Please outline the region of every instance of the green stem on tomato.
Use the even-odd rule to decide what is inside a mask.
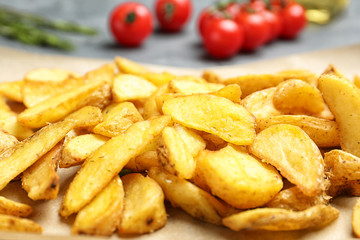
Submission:
[[[126,23],[130,24],[134,22],[135,22],[136,18],[136,14],[133,12],[131,12],[127,14],[125,20]]]

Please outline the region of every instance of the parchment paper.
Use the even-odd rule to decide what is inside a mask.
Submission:
[[[334,200],[331,204],[340,210],[340,216],[336,221],[327,227],[319,230],[305,231],[282,232],[246,231],[235,232],[226,228],[203,223],[190,217],[180,209],[169,208],[168,215],[168,221],[165,227],[151,234],[122,239],[166,240],[181,239],[207,240],[218,239],[234,240],[239,239],[317,239],[335,240],[353,238],[351,223],[352,208],[358,198],[342,197]],[[269,73],[292,68],[298,68],[308,69],[320,73],[331,63],[338,67],[344,73],[351,78],[356,74],[360,74],[360,44],[351,46],[328,50],[308,53],[243,65],[210,68],[225,77],[249,73]],[[60,179],[60,193],[56,200],[34,202],[27,197],[19,182],[13,182],[0,192],[0,195],[29,204],[34,207],[34,214],[30,217],[45,229],[42,235],[11,233],[0,232],[0,239],[103,239],[85,236],[71,236],[70,231],[74,216],[66,220],[58,216],[58,211],[62,197],[77,168],[71,169],[59,169]],[[112,60],[86,59],[47,55],[39,55],[2,47],[0,47],[0,81],[14,81],[22,78],[27,71],[39,67],[54,67],[63,68],[77,72],[81,74]],[[167,71],[178,74],[191,74],[200,75],[203,69],[190,69],[156,66],[146,64],[149,68],[158,71]],[[120,237],[115,234],[109,239],[119,239]]]

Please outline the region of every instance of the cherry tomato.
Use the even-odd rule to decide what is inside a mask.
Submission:
[[[242,28],[237,23],[232,20],[228,19],[213,19],[208,21],[204,27],[203,34],[203,42],[206,49],[208,53],[212,56],[216,58],[222,59],[231,57],[238,52],[241,48],[244,40],[244,36]]]
[[[305,14],[305,10],[303,6],[294,2],[290,2],[284,7],[282,11],[283,25],[283,29],[281,35],[284,38],[290,39],[294,38],[303,30],[306,25],[307,22]]]
[[[274,40],[279,37],[282,31],[283,27],[283,22],[282,17],[278,13],[264,9],[264,10],[259,13],[264,17],[264,18],[268,24],[270,29],[270,32],[269,37],[267,42],[270,42]]]
[[[148,8],[143,5],[139,3],[131,2],[125,2],[125,3],[118,5],[112,12],[109,19],[109,24],[113,35],[118,42],[124,45],[129,46],[137,46],[141,44],[149,35],[153,30],[153,18]]]
[[[261,11],[266,10],[266,5],[265,1],[261,0],[252,0],[250,3],[250,7],[256,11],[256,12],[260,12]]]
[[[233,2],[233,3],[228,4],[225,8],[224,10],[228,16],[232,19],[234,19],[241,12],[243,5],[238,3]]]
[[[224,13],[216,9],[215,7],[211,6],[202,10],[198,18],[198,30],[201,36],[203,36],[204,28],[208,21],[210,21],[216,19],[223,19],[224,17]]]
[[[243,27],[245,36],[243,48],[246,51],[253,51],[265,43],[269,38],[270,32],[270,28],[264,17],[259,13],[251,13],[246,10],[237,16],[235,20],[239,25]]]
[[[188,20],[191,14],[192,8],[191,0],[157,0],[155,4],[156,15],[159,22],[161,28],[164,30],[173,32],[181,30]]]

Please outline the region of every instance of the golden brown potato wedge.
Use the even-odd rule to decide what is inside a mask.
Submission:
[[[223,78],[217,74],[213,71],[209,70],[204,70],[202,74],[202,78],[206,80],[207,82],[214,83],[221,83],[223,82]]]
[[[212,193],[234,207],[241,209],[253,208],[263,205],[269,201],[282,189],[283,185],[282,179],[276,169],[269,165],[263,163],[250,155],[240,147],[230,145],[218,151],[210,151],[206,150],[201,152],[197,159],[198,168],[205,178],[208,185]]]
[[[158,183],[149,177],[145,177],[138,173],[126,174],[122,179],[124,186],[125,197],[124,202],[124,209],[118,229],[118,234],[139,234],[150,233],[161,228],[166,224],[167,216],[164,201],[164,194]]]
[[[327,68],[326,68],[322,74],[329,74],[336,75],[338,77],[343,78],[347,78],[345,79],[349,80],[343,73],[332,64],[329,64]]]
[[[28,193],[28,197],[33,200],[45,200],[54,199],[57,197],[59,190],[59,176],[57,173],[57,167],[60,156],[62,145],[63,144],[59,143],[37,161],[31,166],[23,172],[21,180],[23,189]]]
[[[116,57],[115,60],[116,65],[118,69],[121,73],[137,75],[140,75],[148,72],[148,69],[135,62],[125,58],[120,57]]]
[[[20,217],[26,217],[30,215],[33,211],[33,208],[30,206],[26,204],[18,202],[13,201],[4,197],[0,196],[0,214],[4,214],[9,215]]]
[[[124,191],[122,182],[119,176],[115,176],[110,182],[90,203],[80,210],[76,217],[71,231],[74,234],[83,234],[96,235],[109,236],[113,233],[120,222],[123,213],[124,197]]]
[[[205,140],[206,144],[206,149],[214,151],[217,150],[221,149],[227,146],[228,144],[229,143],[219,137],[215,135],[207,133],[201,132],[201,137]]]
[[[167,171],[181,178],[189,179],[193,177],[196,165],[196,162],[194,158],[199,152],[201,150],[205,148],[205,141],[198,135],[194,132],[184,127],[178,125],[174,127],[167,127],[163,129],[162,136],[162,140],[160,145],[157,150],[161,164]]]
[[[4,130],[14,136],[20,140],[22,140],[26,138],[31,136],[33,133],[32,129],[29,128],[24,126],[19,122],[17,118],[17,114],[11,110],[9,106],[7,104],[5,99],[1,94],[0,96],[0,128]]]
[[[360,76],[356,75],[355,74],[353,82],[359,89],[360,87]]]
[[[171,93],[177,93],[187,95],[203,93],[208,93],[217,91],[224,87],[224,86],[225,85],[216,83],[200,82],[185,80],[171,80],[168,84],[168,92]]]
[[[61,82],[69,78],[69,77],[73,77],[77,75],[76,74],[67,70],[63,69],[55,68],[37,68],[26,73],[24,77],[24,80],[30,82]]]
[[[152,167],[160,167],[160,163],[157,151],[155,150],[148,150],[150,151],[145,151],[145,152],[132,159],[126,164],[125,168],[128,169],[129,169],[134,172],[143,172],[150,169]]]
[[[0,214],[0,230],[3,231],[18,232],[22,232],[41,233],[42,231],[42,227],[37,224],[33,221],[31,220],[8,215]]]
[[[283,77],[287,80],[292,79],[299,79],[308,83],[314,86],[317,86],[317,81],[319,76],[315,73],[305,69],[287,69],[289,70],[285,70],[278,72],[278,76],[279,75]]]
[[[306,132],[313,141],[320,147],[333,147],[340,146],[340,137],[338,125],[335,121],[328,120],[305,115],[281,115],[277,116],[271,116],[261,119],[257,119],[256,131],[259,132],[271,126],[278,124],[290,124],[299,127]]]
[[[314,196],[320,193],[326,189],[328,183],[324,178],[324,162],[321,154],[317,146],[305,132],[299,127],[287,124],[278,124],[265,129],[257,135],[252,145],[249,146],[249,151],[263,161],[272,165],[280,171],[281,175],[288,179],[292,183],[298,186],[303,193],[308,196]]]
[[[114,176],[120,172],[124,166],[128,163],[130,159],[135,157],[143,152],[146,147],[152,143],[166,126],[170,123],[171,119],[167,116],[164,116],[145,121],[138,122],[132,125],[126,132],[111,139],[99,148],[92,154],[86,160],[70,185],[63,199],[62,205],[60,210],[60,214],[65,217],[69,216],[73,213],[77,212],[102,190],[111,180]]]
[[[162,112],[160,108],[158,108],[156,100],[157,97],[167,93],[167,85],[164,85],[160,87],[148,98],[147,98],[144,104],[144,110],[143,115],[144,119],[148,119],[153,116],[158,116],[162,114]]]
[[[61,141],[68,132],[75,127],[96,125],[101,119],[101,110],[95,107],[85,107],[70,115],[62,121],[44,127],[37,132],[31,137],[23,141],[18,143],[15,147],[15,151],[8,157],[4,158],[0,161],[0,190],[2,189],[13,179],[34,163],[51,149],[60,141]],[[18,144],[21,147],[16,148]]]
[[[22,85],[23,87],[24,81],[22,80],[18,81],[10,82],[4,82],[0,84],[0,95],[2,95],[9,99],[10,100],[18,102],[22,102],[23,101],[21,91]]]
[[[330,187],[328,188],[326,192],[329,196],[334,197],[341,196],[339,195],[351,196],[360,197],[360,181],[358,180],[351,180],[344,183],[344,182],[333,180],[331,183]]]
[[[93,132],[105,136],[109,137],[113,137],[117,135],[126,131],[130,126],[136,122],[144,120],[143,119],[139,112],[133,103],[129,102],[125,102],[117,104],[112,104],[107,107],[103,110],[103,122],[102,122],[93,128]]]
[[[353,208],[352,221],[352,228],[355,235],[359,238],[360,236],[360,200],[359,198],[356,202],[356,203]]]
[[[133,75],[127,74],[119,74],[114,78],[113,83],[112,93],[113,95],[113,99],[115,102],[119,102],[135,100],[142,99],[146,98],[152,95],[152,93],[156,91],[157,87],[153,84],[144,78]]]
[[[240,87],[242,92],[242,96],[243,98],[254,92],[268,88],[274,87],[276,86],[283,81],[287,79],[277,74],[250,74],[248,75],[243,75],[241,76],[224,79],[223,83],[227,85],[230,84],[238,84]]]
[[[329,224],[338,218],[339,214],[338,210],[329,205],[317,205],[302,211],[293,211],[284,209],[272,208],[259,208],[242,212],[223,219],[224,225],[236,231],[244,229],[259,229],[273,231],[285,231],[298,230],[312,228],[320,228]]]
[[[153,179],[160,185],[164,192],[165,198],[171,202],[172,206],[181,208],[190,215],[203,221],[219,225],[221,225],[221,221],[222,217],[227,216],[236,212],[233,208],[215,198],[215,197],[191,183],[185,180],[168,173],[160,168],[151,168],[147,174]]]
[[[298,187],[295,186],[281,191],[269,202],[266,205],[266,207],[273,208],[279,208],[297,211],[300,211],[305,210],[316,205],[324,205],[328,204],[331,197],[327,196],[325,193],[323,194],[318,195],[310,197],[303,194]]]
[[[109,138],[101,135],[93,134],[86,134],[77,136],[65,142],[62,151],[61,158],[59,162],[59,168],[66,168],[82,164],[85,159],[93,152],[109,140]]]
[[[82,107],[87,105],[95,99],[100,98],[97,95],[100,91],[104,102],[110,95],[110,86],[104,82],[99,81],[97,82],[91,83],[84,85],[80,87],[64,93],[59,94],[49,98],[45,101],[41,102],[36,105],[32,107],[27,109],[18,115],[18,121],[26,126],[33,128],[43,127],[48,123],[55,122],[62,119],[70,113]]]
[[[15,145],[19,141],[14,136],[6,132],[1,129],[0,130],[0,152]]]
[[[342,150],[346,151],[360,158],[360,132],[355,129],[360,129],[360,90],[352,83],[344,78],[339,77],[335,75],[324,74],[319,79],[319,88],[327,104],[334,115],[340,130],[340,143]]]
[[[290,114],[311,113],[313,114],[322,112],[325,108],[325,104],[321,94],[319,90],[314,86],[301,80],[295,79],[291,79],[281,83],[277,86],[273,97],[273,101],[275,108],[286,114]]]
[[[155,85],[159,87],[160,86],[166,85],[169,82],[174,78],[174,75],[171,74],[166,72],[159,73],[151,72],[147,72],[145,73],[139,75],[139,76],[147,80]]]
[[[227,99],[221,97],[205,94],[201,94],[195,95],[174,98],[166,101],[162,108],[164,113],[170,115],[174,121],[190,128],[207,132],[216,135],[229,142],[240,145],[247,145],[251,144],[255,136],[255,121],[253,117],[245,108],[238,104],[236,104]]]
[[[242,106],[251,113],[255,116],[257,122],[260,119],[266,118],[272,116],[276,116],[282,114],[279,110],[276,109],[273,103],[273,98],[276,88],[270,88],[262,90],[253,93],[244,98],[241,102]]]
[[[112,79],[114,75],[114,68],[113,64],[106,64],[96,69],[91,71],[90,71],[81,77],[75,77],[71,75],[61,81],[29,81],[25,80],[21,90],[22,95],[25,106],[30,107],[34,106],[39,103],[51,97],[61,93],[67,92],[93,82],[102,81],[106,82],[108,84],[112,85]]]
[[[360,180],[360,158],[357,157],[347,152],[340,150],[335,149],[330,151],[326,153],[324,158],[326,169],[330,174],[330,178],[331,182],[335,184],[335,185],[344,184],[349,181],[356,180]]]
[[[158,112],[161,114],[164,114],[162,108],[164,104],[166,101],[180,96],[184,96],[185,95],[174,93],[165,93],[161,95],[155,97],[155,100]]]
[[[235,103],[240,103],[241,99],[241,95],[242,93],[239,85],[235,84],[230,84],[222,88],[215,92],[212,92],[211,94],[229,99],[230,100]]]

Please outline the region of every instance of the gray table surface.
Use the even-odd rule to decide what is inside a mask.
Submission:
[[[292,41],[280,40],[267,45],[255,52],[250,54],[241,53],[228,60],[216,60],[209,57],[202,46],[200,38],[197,32],[197,16],[202,9],[215,1],[193,0],[194,9],[191,20],[182,32],[175,34],[163,33],[156,28],[154,32],[140,48],[128,48],[116,45],[108,29],[108,16],[112,9],[118,4],[125,1],[113,0],[14,0],[0,0],[0,5],[39,14],[56,19],[64,19],[95,27],[99,31],[98,35],[91,37],[69,34],[65,34],[77,46],[73,52],[65,52],[48,48],[24,45],[15,41],[0,37],[0,45],[33,52],[40,53],[97,58],[111,59],[119,55],[140,62],[173,66],[192,67],[206,67],[247,63],[255,61],[293,54],[354,44],[360,42],[360,0],[352,0],[347,11],[328,24],[324,25],[309,24],[305,31],[296,39]],[[153,10],[154,0],[139,0]]]

